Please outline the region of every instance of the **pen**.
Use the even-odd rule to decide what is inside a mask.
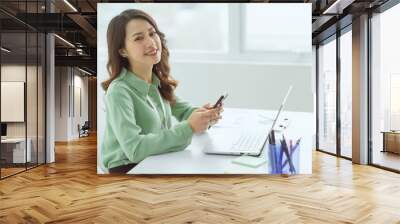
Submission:
[[[271,168],[271,174],[276,174],[275,152],[275,145],[273,144],[269,144],[269,153]]]
[[[295,173],[296,172],[292,161],[290,156],[288,150],[286,142],[284,135],[282,135],[283,139],[282,144],[283,142],[283,147],[282,147],[287,158],[289,163],[289,169],[291,173]]]
[[[292,140],[289,140],[289,146],[288,151],[290,156],[291,156],[292,150]],[[287,165],[287,161],[288,161],[286,158],[285,162],[282,162],[282,167],[285,167]]]
[[[296,143],[293,147],[292,149],[291,147],[290,156],[292,159],[292,155],[294,154],[294,152],[298,147],[301,140],[301,138],[299,138],[296,142]],[[286,159],[283,165],[284,167],[288,162],[288,160]]]
[[[269,142],[269,155],[271,167],[271,174],[276,174],[276,162],[277,164],[275,153],[276,155],[275,148],[276,150],[274,135],[273,131],[271,131],[268,136]]]
[[[275,144],[275,135],[274,130],[271,130],[270,133],[270,144]]]
[[[296,143],[292,149],[292,153],[291,151],[292,154],[294,150],[298,147],[301,140],[301,138],[299,138],[296,142]]]
[[[275,158],[276,164],[275,162],[276,167],[276,171],[279,175],[282,171],[281,170],[281,163],[279,159],[279,145],[278,148],[275,144]]]
[[[282,140],[281,142],[281,147],[279,160],[280,172],[281,174],[282,172],[282,168],[283,170],[284,165],[282,165],[283,160],[282,162],[283,156],[283,151],[282,146],[283,148]]]

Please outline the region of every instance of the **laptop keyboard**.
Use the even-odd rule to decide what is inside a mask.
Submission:
[[[264,142],[265,138],[265,133],[259,134],[255,133],[251,133],[245,132],[247,133],[242,133],[236,142],[235,141],[232,148],[235,150],[240,151],[242,150],[245,151],[253,151],[261,148]]]

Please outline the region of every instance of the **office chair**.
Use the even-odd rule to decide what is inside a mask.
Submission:
[[[84,126],[83,124],[81,128],[79,124],[78,125],[79,138],[82,137],[86,137],[90,134],[88,133],[90,128],[89,121],[85,121]]]

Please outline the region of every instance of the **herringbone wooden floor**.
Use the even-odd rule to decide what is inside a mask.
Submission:
[[[101,176],[96,174],[96,137],[91,137],[66,144],[56,144],[56,163],[40,167],[7,179],[0,181],[0,223],[173,223],[374,223],[400,223],[400,175],[372,167],[355,165],[348,161],[318,152],[313,153],[313,174],[287,177],[275,176],[251,176],[247,175],[225,176]]]

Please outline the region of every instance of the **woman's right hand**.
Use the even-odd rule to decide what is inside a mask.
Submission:
[[[188,119],[189,124],[192,129],[194,133],[201,133],[208,129],[211,120],[217,120],[219,117],[218,108],[214,109],[207,110],[204,108],[200,108],[192,112],[192,113]]]

